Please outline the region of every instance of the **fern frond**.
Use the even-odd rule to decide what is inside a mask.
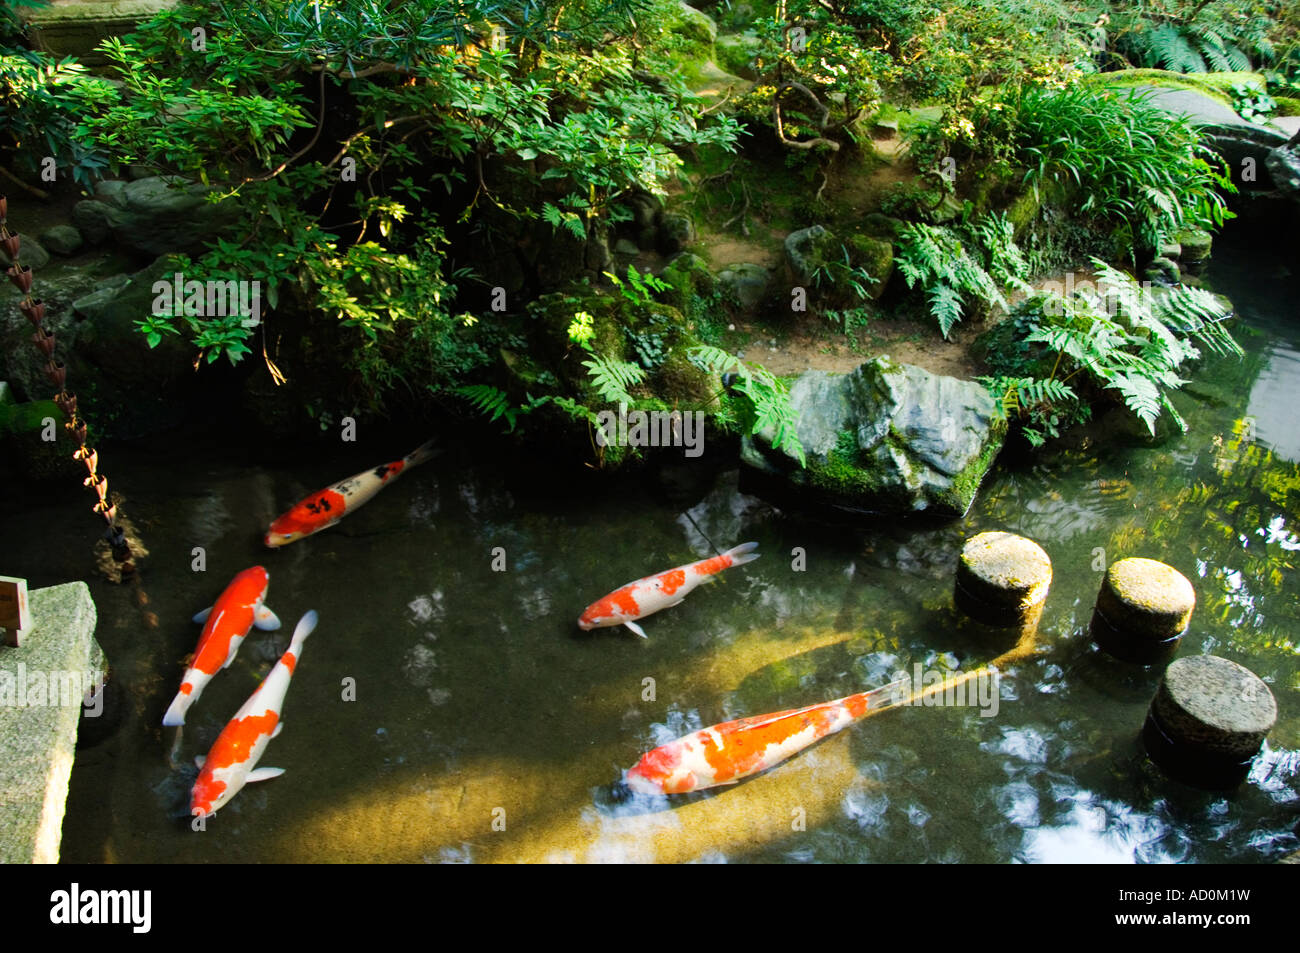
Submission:
[[[519,409],[513,407],[507,394],[503,391],[490,385],[475,384],[456,387],[455,392],[467,398],[476,409],[482,413],[491,415],[489,422],[493,422],[504,416],[511,432],[515,429]]]
[[[963,306],[962,297],[958,291],[948,285],[939,283],[932,286],[929,290],[927,296],[929,301],[931,314],[936,318],[944,338],[947,339],[952,326],[961,321]]]
[[[606,359],[593,354],[590,360],[582,361],[583,366],[588,367],[588,375],[593,385],[602,398],[611,403],[633,404],[636,400],[627,392],[629,388],[645,381],[645,371],[635,363]]]

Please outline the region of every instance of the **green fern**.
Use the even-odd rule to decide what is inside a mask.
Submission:
[[[1013,346],[990,354],[989,362],[1001,376],[983,379],[1006,414],[1025,422],[1025,435],[1035,446],[1055,433],[1060,418],[1077,418],[1088,407],[1067,383],[1077,377],[1104,391],[1113,391],[1154,436],[1157,422],[1165,413],[1181,431],[1187,428],[1169,396],[1187,382],[1177,372],[1183,364],[1200,356],[1193,340],[1217,354],[1242,354],[1222,324],[1230,313],[1221,301],[1206,291],[1180,286],[1167,291],[1144,284],[1094,258],[1096,291],[1079,288],[1069,300],[1039,293],[1018,306],[1006,325]],[[1044,379],[1039,369],[1050,359],[1052,372]]]
[[[521,409],[512,404],[508,395],[503,391],[490,385],[475,384],[456,387],[455,392],[467,398],[476,409],[485,414],[490,414],[490,423],[504,417],[509,426],[509,431],[514,431]]]
[[[960,292],[946,284],[938,283],[931,286],[927,293],[931,314],[937,321],[943,337],[947,339],[952,326],[961,320],[963,303]]]
[[[1005,308],[1007,303],[999,287],[1008,286],[1027,291],[1028,263],[1013,239],[1014,227],[1001,215],[989,215],[968,226],[957,228],[908,223],[902,230],[895,262],[910,287],[920,286],[925,291],[931,312],[945,338],[963,315],[968,300]]]
[[[635,404],[635,399],[629,394],[628,389],[645,381],[645,371],[635,363],[606,359],[593,353],[591,359],[581,362],[588,370],[588,374],[592,384],[603,399],[611,403]]]
[[[770,427],[773,433],[771,445],[788,453],[797,459],[803,468],[807,465],[805,452],[797,436],[797,417],[789,400],[788,390],[782,381],[765,368],[756,363],[743,361],[725,350],[708,345],[697,345],[688,351],[689,359],[708,373],[718,376],[729,373],[736,374],[735,390],[747,398],[754,411],[754,421],[750,429],[751,434],[758,434]]]

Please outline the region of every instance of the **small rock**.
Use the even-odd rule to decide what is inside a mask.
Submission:
[[[56,225],[46,229],[39,236],[41,241],[48,250],[56,254],[67,256],[72,255],[81,248],[84,244],[81,234],[74,226],[66,225]]]
[[[1143,272],[1143,279],[1152,283],[1162,285],[1173,285],[1179,283],[1181,276],[1177,262],[1165,257],[1158,257],[1153,260]]]
[[[34,272],[49,264],[51,257],[48,252],[30,235],[19,233],[19,237],[21,242],[17,257],[20,265],[29,266]],[[0,261],[6,269],[14,263],[4,250],[0,248]]]
[[[693,223],[689,216],[678,213],[662,214],[660,219],[659,230],[659,251],[665,255],[672,255],[681,251],[696,238],[696,234]]]
[[[749,309],[758,305],[766,296],[770,282],[770,275],[766,269],[756,264],[740,263],[729,267],[717,275],[719,284],[733,294],[742,307]]]
[[[1205,230],[1192,228],[1181,230],[1173,235],[1172,239],[1180,244],[1181,251],[1180,258],[1184,263],[1195,264],[1202,262],[1211,255],[1213,237]]]

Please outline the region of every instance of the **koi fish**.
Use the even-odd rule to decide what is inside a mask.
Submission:
[[[723,554],[642,578],[624,586],[588,606],[577,623],[584,630],[621,625],[625,626],[642,638],[647,634],[633,621],[677,605],[702,582],[709,581],[723,569],[746,564],[760,557],[751,551],[759,546],[755,541],[737,546]]]
[[[731,784],[775,766],[817,741],[839,731],[872,713],[890,707],[903,699],[908,680],[904,678],[873,690],[800,709],[739,719],[705,728],[648,752],[628,771],[624,782],[630,790],[643,794],[678,794]]]
[[[194,656],[184,675],[181,685],[162,722],[165,727],[183,726],[187,709],[197,700],[208,682],[221,670],[232,663],[241,643],[254,625],[261,630],[277,630],[281,624],[275,614],[263,604],[270,577],[262,566],[256,566],[238,573],[213,605],[194,616],[195,623],[206,623],[200,635]]]
[[[297,624],[289,647],[258,688],[221,732],[206,757],[198,757],[194,760],[201,770],[191,793],[191,816],[210,816],[227,803],[247,784],[280,776],[285,769],[256,767],[270,740],[279,734],[283,726],[280,720],[280,711],[305,640],[317,626],[318,616],[314,609],[306,613]]]
[[[344,517],[369,501],[382,489],[407,470],[434,457],[438,453],[431,440],[401,459],[364,471],[308,496],[274,521],[265,536],[265,546],[278,548],[332,526]]]

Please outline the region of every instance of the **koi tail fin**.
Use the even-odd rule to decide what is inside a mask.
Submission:
[[[910,677],[905,676],[878,688],[852,696],[845,700],[849,705],[850,711],[859,719],[870,714],[906,703],[912,695]]]
[[[186,712],[192,701],[191,696],[182,692],[178,692],[164,716],[162,723],[166,727],[178,727],[184,725]]]
[[[758,548],[758,542],[748,542],[739,545],[727,551],[724,555],[730,558],[732,567],[743,565],[753,561],[759,558],[760,554],[752,551]]]
[[[435,446],[437,442],[437,438],[433,438],[422,445],[413,451],[403,459],[407,467],[412,467],[428,461],[441,453],[441,450]]]
[[[295,657],[299,655],[302,644],[308,636],[312,634],[318,623],[318,613],[314,610],[310,610],[304,614],[296,625],[288,651],[294,653]]]

